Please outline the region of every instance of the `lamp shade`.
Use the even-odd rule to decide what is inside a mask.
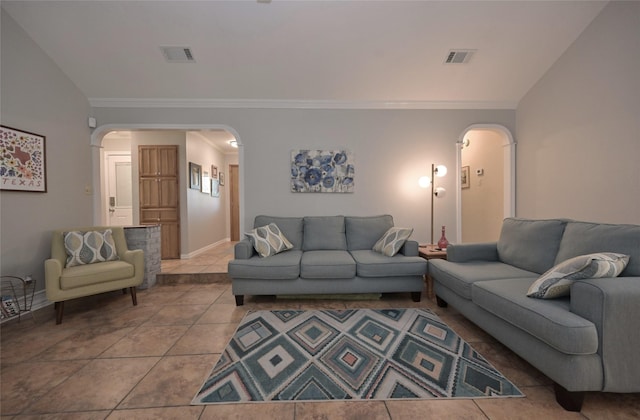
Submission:
[[[435,169],[435,175],[439,177],[442,177],[446,175],[447,174],[447,170],[446,166],[442,165],[438,165]]]
[[[431,179],[427,176],[423,176],[419,178],[418,183],[421,188],[427,188],[431,183]]]

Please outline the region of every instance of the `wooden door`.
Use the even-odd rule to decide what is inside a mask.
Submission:
[[[230,197],[230,241],[240,241],[239,212],[239,165],[229,165],[229,175]]]
[[[178,153],[177,146],[150,146],[139,146],[139,179],[140,221],[141,225],[156,224],[161,225],[161,259],[175,259],[180,258],[180,231],[179,198]]]

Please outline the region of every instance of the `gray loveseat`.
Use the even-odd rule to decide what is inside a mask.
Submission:
[[[249,239],[245,238],[236,244],[234,250],[234,259],[228,263],[228,273],[232,280],[232,290],[238,306],[243,304],[245,295],[316,294],[379,293],[410,292],[414,301],[420,301],[424,283],[423,277],[427,270],[427,262],[418,255],[418,243],[408,239],[396,255],[387,256],[372,250],[373,246],[388,229],[394,226],[392,216],[388,215],[365,217],[335,216],[300,217],[276,217],[260,215],[254,219],[255,228],[275,223],[284,236],[291,242],[293,248],[268,257],[258,255]]]
[[[567,410],[580,411],[586,390],[623,393],[640,392],[640,364],[637,356],[640,346],[640,226],[603,224],[563,220],[532,220],[509,218],[504,221],[500,237],[497,243],[449,245],[448,260],[431,260],[429,266],[439,306],[445,307],[449,304],[553,380],[555,384],[556,400]],[[557,264],[574,257],[599,252],[615,252],[630,256],[627,266],[618,277],[574,281],[569,296],[552,299],[527,298],[528,287],[543,273]]]

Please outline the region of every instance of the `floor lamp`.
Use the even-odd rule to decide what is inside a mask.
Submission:
[[[423,188],[427,188],[430,184],[431,188],[431,209],[430,213],[431,229],[430,233],[431,235],[431,240],[430,244],[433,245],[434,243],[434,197],[443,197],[446,191],[443,187],[435,187],[435,177],[442,177],[446,175],[447,171],[446,166],[442,165],[435,166],[433,163],[431,166],[431,177],[424,176],[419,179],[419,185]]]

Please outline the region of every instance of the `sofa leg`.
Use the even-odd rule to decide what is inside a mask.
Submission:
[[[448,303],[440,297],[436,295],[437,306],[440,307],[444,308],[448,307]]]
[[[580,412],[584,400],[585,392],[574,392],[566,390],[565,388],[554,382],[554,388],[556,400],[565,410],[575,412]]]
[[[421,292],[411,292],[411,297],[414,303],[415,302],[420,302],[421,300]]]
[[[236,306],[243,306],[244,302],[244,295],[235,295]]]
[[[64,301],[59,301],[61,302],[56,302],[55,301],[54,306],[56,310],[56,325],[57,325],[61,324],[63,316],[64,305]]]
[[[136,287],[130,287],[130,291],[133,305],[136,306],[137,306],[137,298]]]

